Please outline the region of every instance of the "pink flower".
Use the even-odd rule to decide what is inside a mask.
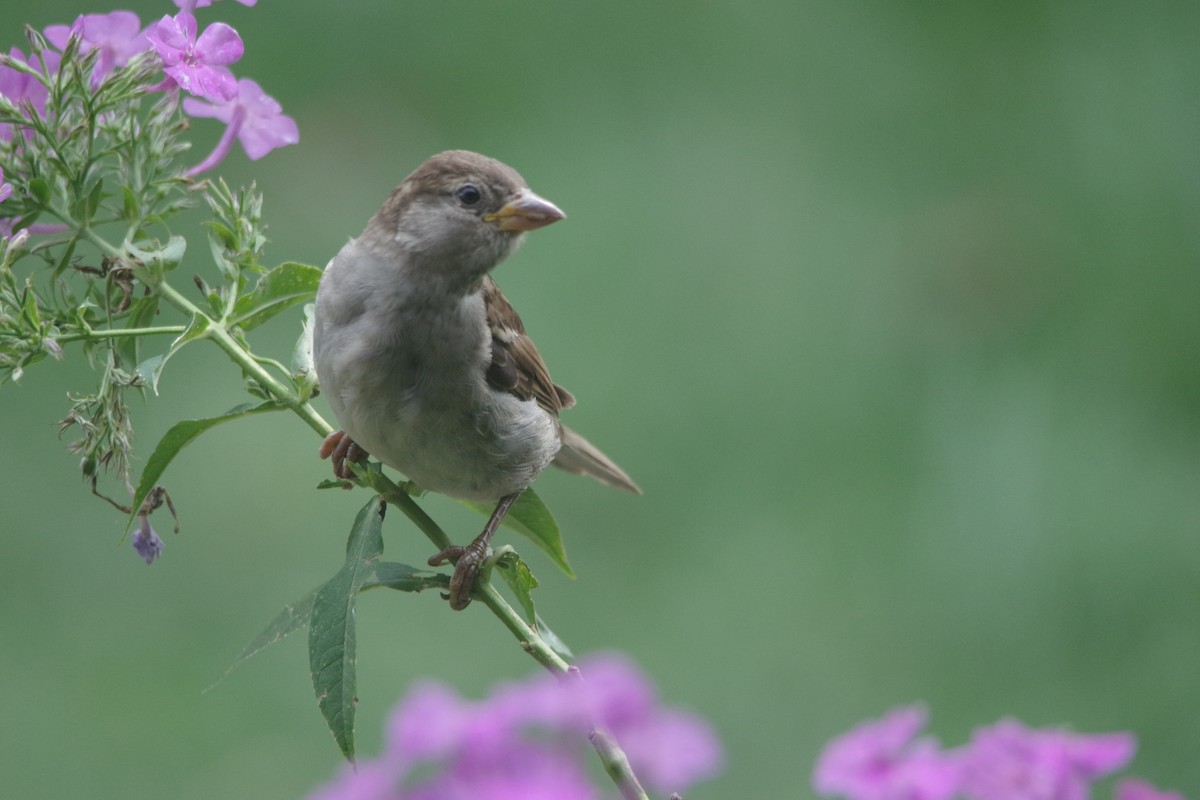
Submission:
[[[24,100],[30,102],[38,113],[44,115],[49,92],[47,88],[33,76],[7,66],[0,65],[0,94],[17,104]],[[48,72],[56,73],[60,65],[61,56],[53,51],[44,51],[42,55]],[[14,47],[9,54],[11,58],[38,69],[40,65],[35,59],[27,59],[20,50]],[[3,122],[0,126],[0,141],[9,141],[12,137],[12,124]]]
[[[196,38],[197,26],[195,17],[190,13],[182,11],[174,17],[166,16],[146,30],[146,36],[163,61],[165,73],[188,93],[217,102],[229,101],[237,95],[237,86],[233,75],[223,67],[240,59],[244,51],[242,40],[234,29],[223,23],[212,23]]]
[[[1133,756],[1135,745],[1133,735],[1126,733],[1089,735],[1077,734],[1058,729],[1034,730],[1015,720],[1005,719],[990,727],[975,732],[964,756],[963,791],[976,800],[1087,800],[1091,781],[1124,767]]]
[[[265,94],[254,80],[242,79],[237,82],[236,94],[225,103],[213,104],[188,98],[183,103],[184,110],[192,116],[215,118],[227,124],[226,132],[212,153],[200,164],[190,170],[193,175],[216,166],[228,152],[235,138],[240,141],[250,160],[257,160],[275,148],[299,142],[298,128],[294,119],[283,114],[280,104],[273,98]]]
[[[619,738],[639,777],[662,794],[682,790],[717,771],[722,753],[710,727],[693,714],[659,705],[653,686],[627,659],[601,655],[580,666],[584,678],[557,679],[543,672],[526,681],[504,684],[484,700],[469,702],[442,684],[430,681],[415,685],[390,717],[386,750],[378,760],[359,763],[358,773],[347,772],[310,796],[310,800],[420,800],[593,800],[599,795],[587,781],[585,732],[592,713]]]
[[[1115,800],[1185,800],[1184,796],[1180,793],[1168,791],[1160,791],[1147,782],[1132,778],[1123,780],[1117,784],[1115,791]]]
[[[940,752],[934,739],[914,739],[926,725],[927,714],[920,705],[896,708],[881,719],[866,722],[830,742],[819,757],[813,780],[814,789],[820,794],[836,794],[855,800],[945,800],[953,795],[958,785],[959,769],[957,755]]]
[[[71,26],[57,25],[48,26],[44,32],[47,40],[60,50],[65,49],[69,36],[74,35],[81,39],[80,52],[86,54],[94,50],[101,51],[92,76],[93,86],[98,85],[104,77],[114,69],[125,65],[136,55],[150,48],[150,43],[142,30],[138,16],[130,11],[115,11],[109,14],[91,14],[79,16]]]
[[[174,0],[175,4],[182,10],[190,13],[196,8],[210,7],[215,0]],[[257,0],[238,0],[238,2],[247,7],[252,7],[256,5]]]

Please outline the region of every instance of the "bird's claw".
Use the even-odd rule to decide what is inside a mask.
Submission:
[[[453,610],[463,610],[471,603],[471,595],[480,571],[488,556],[487,543],[477,540],[466,546],[449,546],[428,559],[429,566],[439,566],[449,563],[455,563],[455,569],[449,583],[449,592],[443,595]]]
[[[319,455],[321,459],[331,458],[334,475],[341,480],[352,480],[356,477],[349,463],[356,463],[365,464],[370,454],[355,442],[343,431],[336,431],[325,438],[319,450]]]

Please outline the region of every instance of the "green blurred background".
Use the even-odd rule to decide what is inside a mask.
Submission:
[[[807,776],[823,742],[862,719],[919,699],[931,707],[934,732],[951,745],[1004,715],[1086,731],[1133,730],[1141,743],[1133,770],[1162,785],[1200,794],[1200,313],[1199,7],[1192,3],[643,2],[262,2],[252,10],[227,1],[199,15],[235,25],[248,47],[237,73],[257,79],[300,123],[301,143],[252,164],[238,151],[218,171],[234,184],[255,180],[265,193],[271,260],[322,264],[361,227],[394,184],[430,154],[453,146],[479,150],[513,164],[570,219],[536,235],[497,275],[560,381],[581,399],[566,419],[625,466],[647,492],[636,499],[560,473],[546,474],[537,487],[562,522],[578,581],[564,579],[526,543],[544,616],[577,651],[626,650],[656,679],[667,702],[690,706],[716,723],[728,752],[725,774],[688,798],[811,796]],[[326,472],[311,431],[283,414],[227,425],[187,449],[166,477],[184,527],[150,569],[122,542],[117,514],[87,495],[55,423],[92,380],[77,349],[0,390],[0,476],[6,512],[0,544],[0,791],[8,798],[298,798],[336,771],[339,759],[312,701],[302,637],[269,649],[210,692],[202,694],[273,614],[335,571],[361,494],[313,491]],[[472,697],[535,667],[482,607],[453,615],[436,596],[372,592],[360,606],[360,752],[377,752],[385,713],[416,676],[438,676]],[[238,377],[215,349],[197,345],[179,356],[135,421],[142,458],[175,419],[215,414],[243,400]],[[40,27],[111,8],[45,0],[0,12],[6,42],[23,46],[21,22]],[[431,547],[396,513],[385,528],[388,557],[418,563]],[[473,513],[436,496],[426,506],[465,541],[480,525]],[[264,328],[261,349],[286,358],[298,329],[298,313]],[[217,125],[196,122],[197,161],[216,140]],[[174,6],[141,0],[124,4],[149,21]],[[198,239],[184,271],[211,270]]]

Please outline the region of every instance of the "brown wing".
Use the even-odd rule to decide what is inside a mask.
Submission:
[[[518,315],[489,276],[484,278],[483,289],[487,321],[491,334],[492,359],[486,370],[486,378],[491,387],[508,392],[523,400],[533,399],[547,412],[557,415],[561,409],[573,407],[575,398],[566,390],[552,382],[546,366],[532,340],[526,335],[524,327]]]

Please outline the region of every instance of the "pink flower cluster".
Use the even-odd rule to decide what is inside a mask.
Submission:
[[[989,727],[975,731],[968,745],[945,751],[932,737],[918,737],[928,721],[926,711],[917,705],[895,709],[881,719],[868,721],[830,742],[820,756],[813,775],[814,789],[823,796],[837,796],[853,800],[949,800],[956,797],[972,800],[1087,800],[1092,782],[1125,767],[1132,758],[1136,745],[1131,733],[1084,735],[1060,729],[1032,729],[1013,719],[1004,719]],[[1160,791],[1140,780],[1125,779],[1116,786],[1115,800],[1185,800],[1181,794]]]
[[[250,79],[237,79],[228,67],[242,57],[245,48],[239,34],[226,23],[216,22],[199,31],[193,9],[210,6],[213,0],[174,0],[181,10],[143,28],[137,15],[129,11],[81,15],[70,25],[50,25],[43,31],[47,42],[62,51],[71,36],[78,37],[82,54],[99,51],[91,82],[97,87],[113,70],[126,65],[136,56],[152,49],[160,58],[166,78],[158,87],[165,91],[181,90],[197,98],[184,100],[184,110],[192,116],[214,118],[226,124],[226,131],[212,153],[188,172],[193,175],[220,164],[236,139],[253,161],[274,149],[300,141],[295,120],[282,113],[281,106]],[[6,66],[0,66],[0,94],[17,103],[27,99],[40,114],[45,112],[46,88],[31,76]],[[48,71],[57,71],[61,55],[48,50],[43,55]],[[7,141],[12,137],[11,125],[1,125],[0,140]],[[26,64],[34,63],[14,48],[11,57]],[[245,6],[254,6],[257,0],[238,0]]]
[[[658,705],[653,685],[625,658],[609,654],[585,660],[579,667],[584,679],[561,681],[544,672],[526,681],[499,686],[489,698],[478,702],[466,701],[442,683],[426,682],[415,685],[392,713],[384,753],[376,760],[362,761],[310,795],[309,800],[534,800],[594,800],[602,795],[588,781],[586,736],[590,720],[600,720],[618,738],[637,776],[653,793],[681,792],[696,782],[712,777],[720,769],[721,749],[710,726],[691,713]]]

